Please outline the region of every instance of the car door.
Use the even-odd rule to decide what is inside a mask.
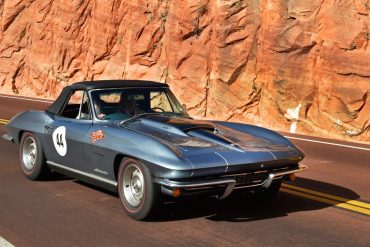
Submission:
[[[45,148],[47,159],[59,166],[65,166],[76,169],[81,170],[82,164],[86,162],[86,159],[84,151],[84,143],[89,141],[88,132],[92,125],[91,114],[87,95],[86,91],[79,90],[72,92],[72,93],[60,114],[53,117],[45,126],[47,146]]]

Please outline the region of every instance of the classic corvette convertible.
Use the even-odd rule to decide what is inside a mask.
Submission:
[[[305,165],[299,164],[305,155],[288,140],[276,132],[256,126],[231,122],[195,120],[188,115],[184,106],[180,104],[166,84],[149,81],[119,80],[80,82],[65,87],[54,103],[44,111],[28,111],[17,115],[7,125],[7,134],[2,137],[18,145],[21,168],[25,176],[32,180],[45,179],[53,170],[113,191],[118,193],[125,212],[134,219],[141,220],[153,214],[161,205],[163,198],[174,197],[183,197],[195,195],[216,197],[220,199],[227,198],[234,190],[252,190],[261,195],[268,197],[277,193],[284,179],[294,179],[294,174],[305,169]]]

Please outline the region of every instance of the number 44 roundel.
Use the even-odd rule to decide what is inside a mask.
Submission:
[[[57,128],[56,128],[53,133],[52,135],[53,141],[54,146],[59,155],[64,156],[66,155],[67,151],[66,134],[66,130],[65,126],[61,126]]]

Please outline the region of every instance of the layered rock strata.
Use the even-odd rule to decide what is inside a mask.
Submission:
[[[117,0],[104,1],[92,0],[1,0],[0,5],[0,92],[48,98],[55,98],[63,87],[77,81],[118,78],[133,79],[149,79],[168,83],[174,92],[188,107],[190,114],[196,117],[253,123],[278,130],[332,137],[357,141],[370,141],[370,47],[370,0],[209,0],[133,0],[129,1]]]

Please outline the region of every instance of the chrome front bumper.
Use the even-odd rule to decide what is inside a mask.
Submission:
[[[240,186],[236,187],[236,179],[230,179],[224,178],[212,180],[191,182],[182,182],[172,181],[168,179],[157,179],[154,181],[162,186],[162,193],[170,194],[171,190],[179,188],[180,189],[197,190],[208,189],[212,189],[217,188],[221,186],[225,187],[223,194],[218,199],[224,199],[232,193],[234,189],[238,189],[252,187],[257,187],[268,188],[274,180],[282,179],[286,175],[303,171],[303,170],[307,169],[307,166],[301,164],[296,168],[282,171],[278,171],[269,173],[268,178],[260,183],[250,185]]]

